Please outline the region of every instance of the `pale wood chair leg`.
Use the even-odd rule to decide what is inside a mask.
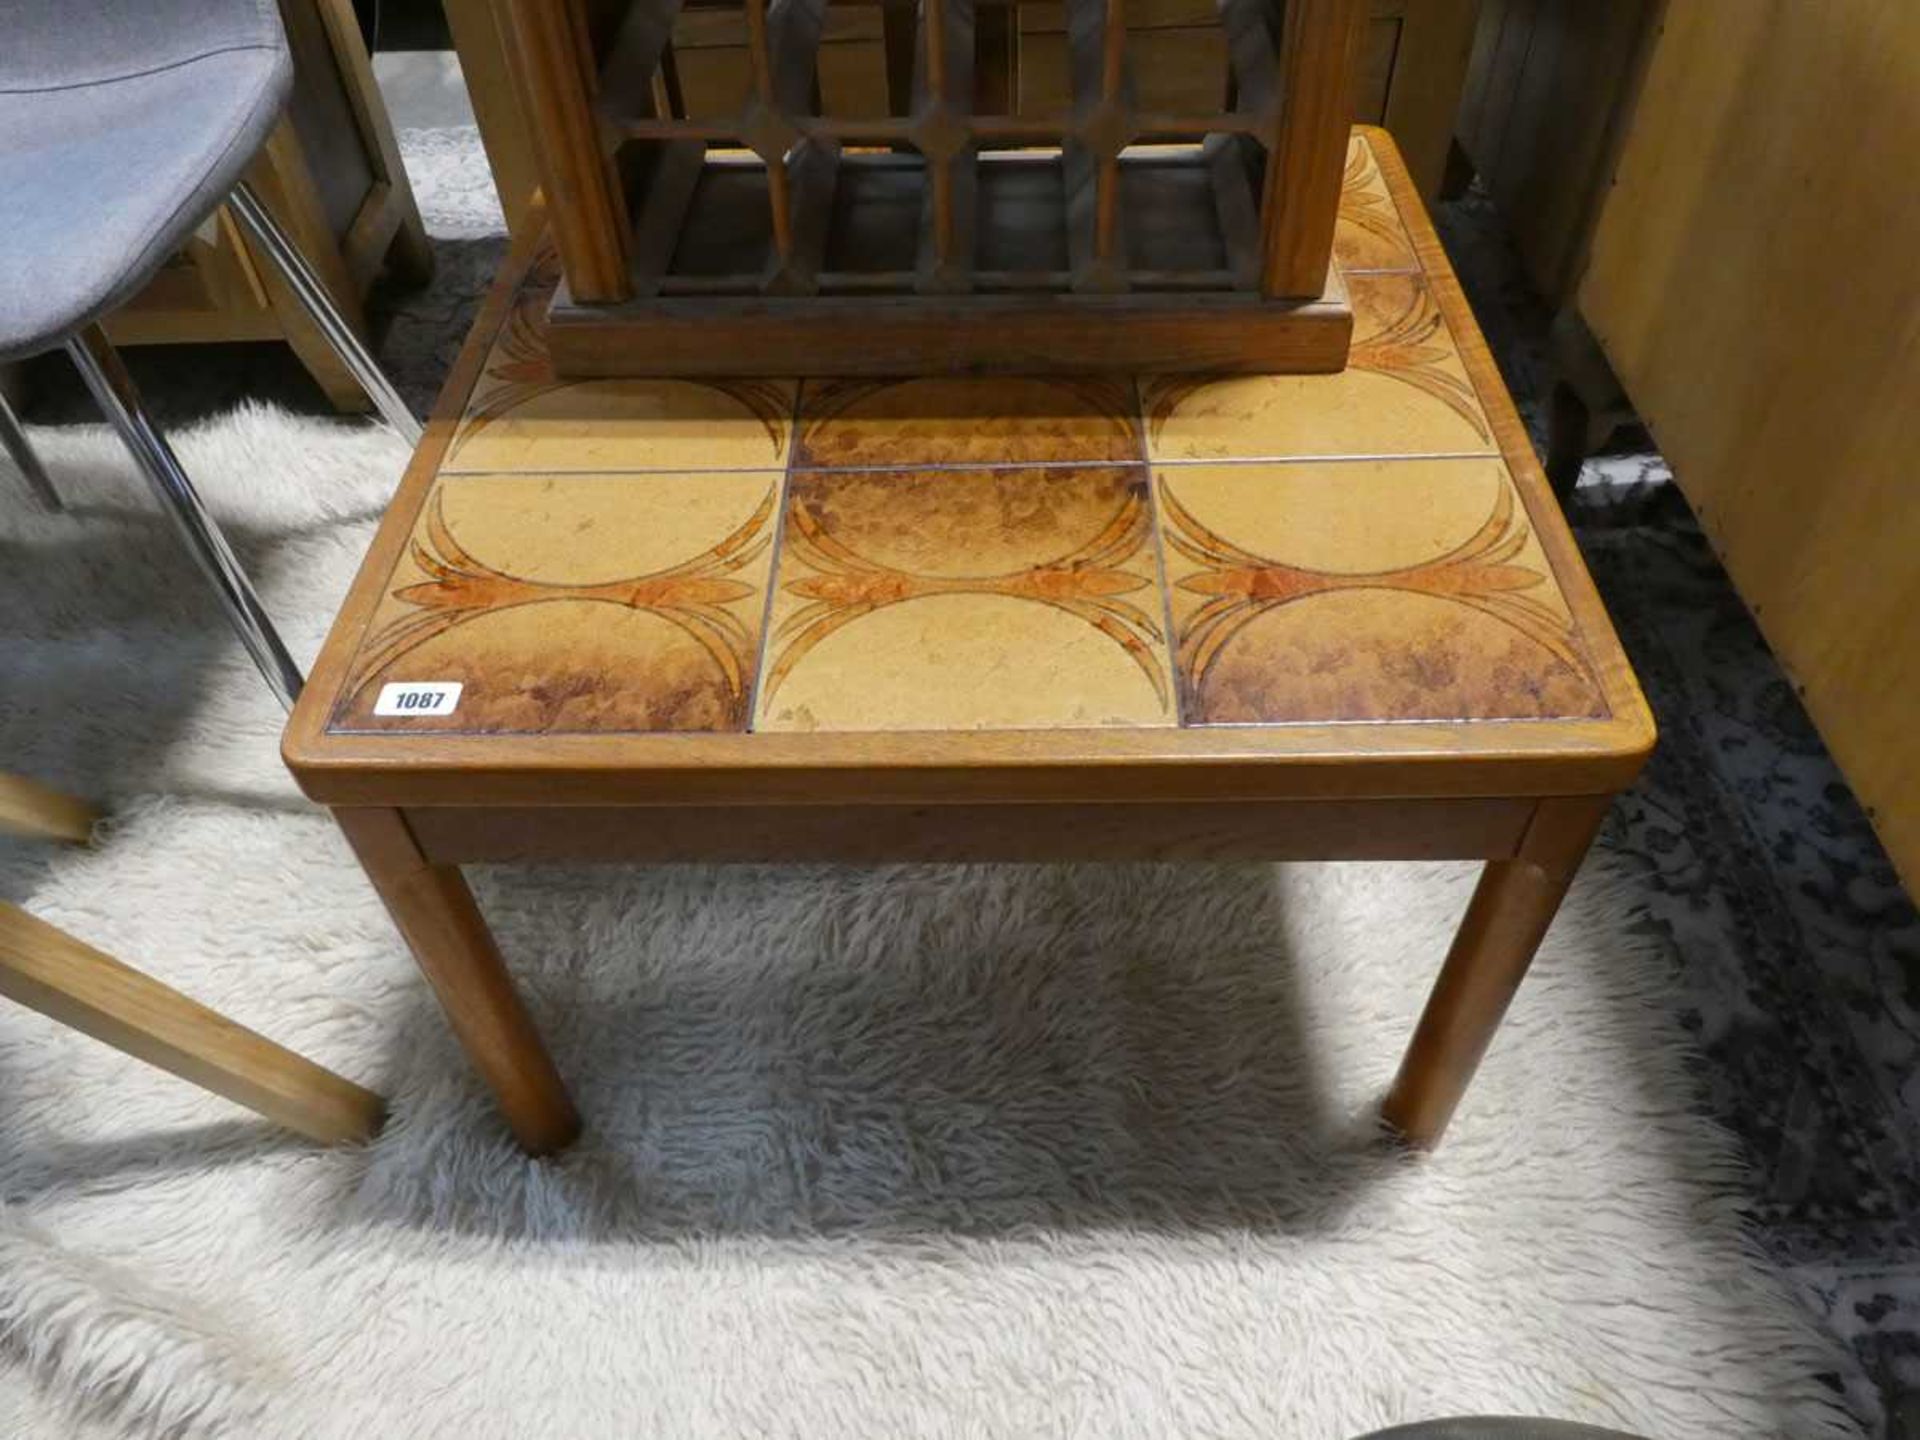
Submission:
[[[431,863],[422,853],[402,813],[392,809],[343,807],[333,813],[438,997],[454,1031],[478,1071],[494,1093],[515,1136],[526,1151],[539,1156],[563,1148],[577,1136],[581,1122],[557,1070],[517,992],[493,938],[457,867]]]
[[[9,904],[0,901],[0,994],[173,1074],[249,1108],[301,1134],[324,1143],[363,1141],[377,1133],[385,1112],[382,1098]]]
[[[99,814],[85,802],[12,773],[0,772],[0,833],[10,833],[31,838],[86,843]]]
[[[1440,1139],[1488,1047],[1610,805],[1611,796],[1552,798],[1539,803],[1515,857],[1487,863],[1382,1110],[1385,1122],[1411,1145],[1428,1148]]]

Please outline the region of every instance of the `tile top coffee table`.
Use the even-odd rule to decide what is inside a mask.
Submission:
[[[525,1148],[544,1153],[569,1142],[580,1122],[457,869],[463,862],[528,860],[874,860],[1473,857],[1489,861],[1383,1111],[1416,1144],[1440,1136],[1614,794],[1633,777],[1654,741],[1650,715],[1434,234],[1385,132],[1361,130],[1353,142],[1337,248],[1356,316],[1352,363],[1342,374],[1225,379],[558,380],[542,332],[556,269],[537,244],[516,251],[484,309],[288,728],[284,755],[308,795],[331,807]]]

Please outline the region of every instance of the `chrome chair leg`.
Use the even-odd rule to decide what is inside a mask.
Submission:
[[[361,339],[345,321],[320,280],[295,245],[263,206],[247,182],[240,182],[229,197],[232,210],[268,254],[326,340],[366,392],[383,417],[412,446],[422,439],[422,426],[392,386]]]
[[[7,401],[4,392],[0,392],[0,442],[24,477],[28,487],[43,506],[50,511],[59,512],[65,508],[62,500],[33,449],[17,416]]]
[[[163,436],[154,428],[129,375],[101,328],[95,323],[68,339],[66,349],[96,400],[143,471],[197,563],[214,586],[233,627],[275,695],[290,710],[303,685],[303,677],[282,643],[253,587]]]

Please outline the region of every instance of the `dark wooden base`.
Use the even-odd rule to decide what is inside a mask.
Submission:
[[[1322,298],[1306,301],[1264,300],[1247,293],[1167,293],[764,298],[756,297],[652,297],[608,305],[575,304],[563,286],[552,304],[547,340],[555,369],[568,376],[693,376],[744,373],[790,376],[879,376],[944,373],[1333,373],[1346,366],[1354,319],[1337,272]]]

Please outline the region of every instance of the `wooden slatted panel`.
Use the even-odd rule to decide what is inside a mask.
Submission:
[[[652,166],[635,177],[638,218],[630,259],[633,288],[636,295],[658,294],[670,266],[705,163],[706,145],[698,140],[654,142],[656,149]]]
[[[1219,0],[1219,19],[1227,41],[1232,89],[1228,107],[1260,117],[1268,124],[1278,102],[1279,86],[1276,71],[1276,42],[1272,22],[1274,18],[1272,0]]]
[[[770,88],[772,102],[785,116],[794,117],[815,114],[819,107],[816,81],[818,57],[826,22],[827,0],[772,0],[766,11],[767,40],[771,49]]]
[[[622,19],[599,70],[599,108],[604,118],[615,124],[630,118],[637,118],[658,108],[653,103],[655,77],[660,71],[681,5],[680,0],[634,0]]]
[[[830,140],[804,146],[802,122],[813,110],[818,47],[824,27],[824,0],[747,0],[745,12],[750,73],[750,101],[739,133],[765,165],[773,250],[763,287],[773,293],[809,293],[816,285],[829,215],[839,148]]]
[[[1254,145],[1246,136],[1217,134],[1208,138],[1203,150],[1233,289],[1256,290],[1260,283],[1260,235],[1257,199],[1253,189],[1248,152]]]
[[[838,179],[841,149],[836,141],[825,138],[812,138],[802,142],[787,158],[791,214],[789,250],[767,288],[773,293],[793,295],[817,293],[833,211],[833,198]]]
[[[954,293],[971,289],[976,229],[977,180],[975,147],[971,125],[975,35],[973,0],[921,0],[921,31],[914,72],[912,140],[926,160],[926,183],[922,214],[920,252],[916,265],[916,288],[926,293]]]
[[[1068,238],[1075,291],[1118,292],[1127,288],[1125,247],[1119,229],[1119,156],[1131,133],[1132,87],[1126,61],[1126,32],[1123,0],[1070,0],[1067,10],[1070,83],[1073,101],[1074,131],[1065,144]]]
[[[976,114],[977,0],[919,0],[906,115],[841,117],[819,115],[818,59],[828,0],[740,0],[750,92],[742,115],[700,122],[660,112],[656,99],[631,95],[656,52],[662,59],[645,81],[655,89],[672,46],[665,40],[682,0],[639,0],[620,22],[602,76],[631,93],[608,97],[612,133],[666,144],[637,187],[634,283],[641,293],[663,295],[948,293],[1062,288],[1083,292],[1243,290],[1280,298],[1319,293],[1324,287],[1345,153],[1345,105],[1362,28],[1355,0],[1213,0],[1231,74],[1220,75],[1220,108],[1210,113],[1143,114],[1129,68],[1126,0],[1069,0],[1065,7],[1070,113],[1041,117]],[[976,164],[980,147],[1060,144],[1066,264],[978,273],[983,197]],[[769,253],[761,274],[673,273],[673,238],[702,194],[692,160],[714,143],[746,144],[765,166]],[[909,148],[923,159],[924,181],[917,232],[901,236],[915,254],[911,272],[885,261],[871,270],[826,267],[845,145]],[[1168,190],[1121,156],[1130,144],[1171,140],[1204,142],[1191,159],[1208,177],[1192,222],[1218,230],[1219,246],[1180,244],[1182,219],[1163,225],[1138,207],[1164,205]],[[893,69],[900,69],[901,5],[889,11]]]

